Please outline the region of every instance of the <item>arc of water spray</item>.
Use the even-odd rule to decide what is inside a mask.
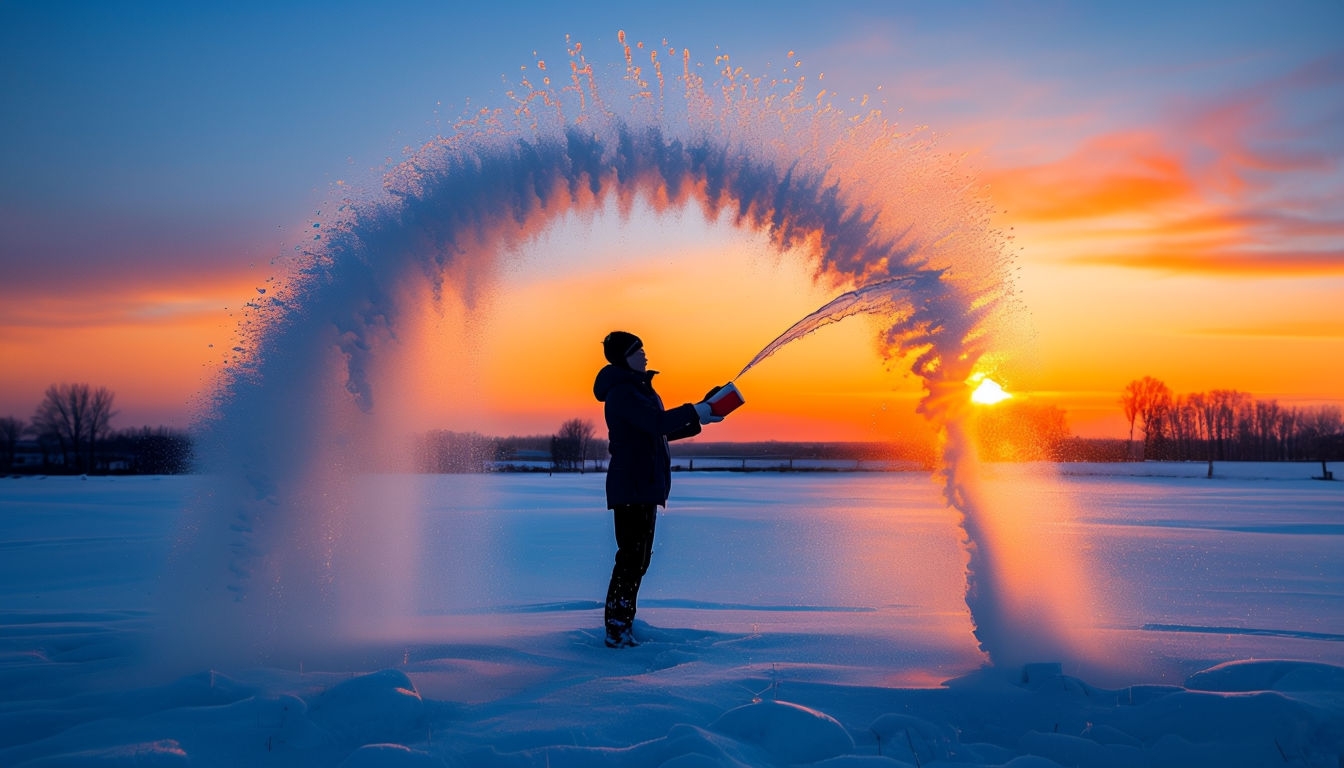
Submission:
[[[753,78],[725,66],[718,82],[706,82],[685,52],[678,87],[647,91],[623,39],[628,78],[608,84],[575,45],[571,50],[571,78],[533,89],[511,109],[481,110],[386,174],[383,196],[356,202],[321,228],[318,243],[304,250],[286,290],[270,294],[245,326],[248,354],[222,381],[201,442],[202,463],[211,469],[198,502],[187,512],[162,615],[176,617],[165,630],[165,648],[249,648],[266,655],[338,640],[350,633],[412,612],[416,553],[398,549],[414,536],[386,521],[413,521],[414,502],[378,496],[378,516],[357,499],[364,479],[351,472],[378,457],[370,434],[393,423],[375,403],[374,388],[402,329],[414,325],[418,301],[438,302],[449,276],[468,285],[501,253],[527,241],[568,214],[591,215],[612,208],[627,216],[639,204],[658,214],[697,206],[707,218],[764,234],[780,253],[802,247],[814,258],[817,274],[856,280],[887,275],[832,300],[785,331],[743,368],[738,377],[788,343],[854,314],[872,313],[891,321],[882,338],[891,354],[906,356],[927,390],[918,410],[948,435],[942,454],[949,503],[962,512],[967,552],[967,603],[982,649],[1000,663],[1052,649],[1034,614],[1015,610],[1013,585],[998,566],[996,540],[987,534],[997,500],[972,493],[972,446],[964,426],[965,380],[991,343],[990,321],[1003,305],[1007,261],[980,202],[966,198],[962,176],[875,111],[856,120],[803,88],[803,78]],[[610,93],[630,96],[626,115]]]
[[[842,294],[795,323],[763,348],[734,378],[735,380],[785,346],[814,332],[823,327],[854,315],[868,313],[883,314],[893,312],[898,304],[898,294],[906,294],[926,284],[935,282],[942,276],[940,271],[920,272],[883,279]]]

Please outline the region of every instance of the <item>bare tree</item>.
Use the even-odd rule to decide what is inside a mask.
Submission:
[[[33,428],[39,435],[53,438],[58,442],[67,466],[77,473],[95,470],[95,452],[98,441],[109,434],[114,394],[103,386],[93,390],[88,384],[54,384],[49,386],[32,420]]]
[[[1253,433],[1254,454],[1253,459],[1262,461],[1282,459],[1276,437],[1276,430],[1280,420],[1280,406],[1276,400],[1257,400],[1252,404],[1250,425]]]
[[[1136,420],[1139,412],[1140,380],[1133,380],[1127,384],[1120,400],[1125,417],[1129,424],[1129,434],[1126,446],[1126,459],[1132,458],[1132,447]]]
[[[559,468],[577,468],[582,472],[588,459],[595,430],[593,423],[588,420],[576,418],[564,422],[552,442],[552,454],[553,464]]]
[[[1316,436],[1329,436],[1338,434],[1344,430],[1344,412],[1340,407],[1332,405],[1324,405],[1308,410],[1305,420],[1311,433]]]
[[[1279,421],[1276,429],[1281,447],[1281,451],[1284,458],[1290,460],[1296,456],[1298,452],[1299,434],[1301,427],[1302,412],[1296,407],[1285,407],[1280,410]]]
[[[1211,397],[1203,393],[1196,393],[1188,396],[1188,401],[1196,416],[1197,433],[1204,439],[1207,451],[1207,477],[1212,479],[1213,475],[1214,450],[1212,436],[1214,427],[1216,407]]]
[[[1200,434],[1199,423],[1199,414],[1193,396],[1180,395],[1175,397],[1166,422],[1173,444],[1174,458],[1184,460],[1193,455]]]
[[[1172,406],[1172,392],[1166,384],[1148,375],[1127,385],[1120,401],[1131,424],[1130,438],[1131,444],[1133,437],[1133,426],[1136,418],[1141,420],[1144,434],[1144,451],[1143,458],[1149,458],[1152,454],[1152,450],[1162,439],[1163,423]]]
[[[1209,395],[1213,410],[1213,428],[1210,438],[1217,450],[1217,457],[1224,460],[1232,458],[1234,450],[1233,442],[1236,435],[1242,412],[1249,406],[1251,399],[1248,394],[1235,390],[1212,390]]]

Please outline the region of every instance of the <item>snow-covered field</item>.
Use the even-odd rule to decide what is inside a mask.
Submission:
[[[985,665],[964,599],[966,557],[957,520],[926,473],[678,473],[642,595],[637,649],[609,650],[600,641],[600,605],[614,549],[599,476],[403,476],[370,478],[369,533],[387,525],[401,542],[394,563],[367,576],[399,611],[350,616],[339,635],[305,653],[241,661],[155,645],[164,627],[191,619],[163,607],[183,510],[201,477],[0,479],[0,766],[627,766],[824,765],[1203,766],[1344,766],[1344,483],[1312,481],[1321,465],[1220,464],[1212,481],[1201,464],[1066,465],[985,467],[987,493],[1015,500],[1021,540],[1047,543],[1047,571],[1069,579],[1077,654],[1002,669]],[[413,519],[379,520],[376,499],[382,494],[413,495]],[[1068,513],[1039,521],[1030,512],[1046,506]]]

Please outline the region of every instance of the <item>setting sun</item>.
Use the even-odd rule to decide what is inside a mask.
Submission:
[[[979,382],[970,397],[972,402],[983,405],[992,405],[1014,397],[1006,391],[997,382],[985,377],[980,373],[971,378],[970,382]]]

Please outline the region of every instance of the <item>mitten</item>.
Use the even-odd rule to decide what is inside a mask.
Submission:
[[[723,416],[718,416],[712,413],[711,406],[706,402],[701,402],[694,404],[699,420],[702,425],[712,423],[716,423],[723,420]]]

